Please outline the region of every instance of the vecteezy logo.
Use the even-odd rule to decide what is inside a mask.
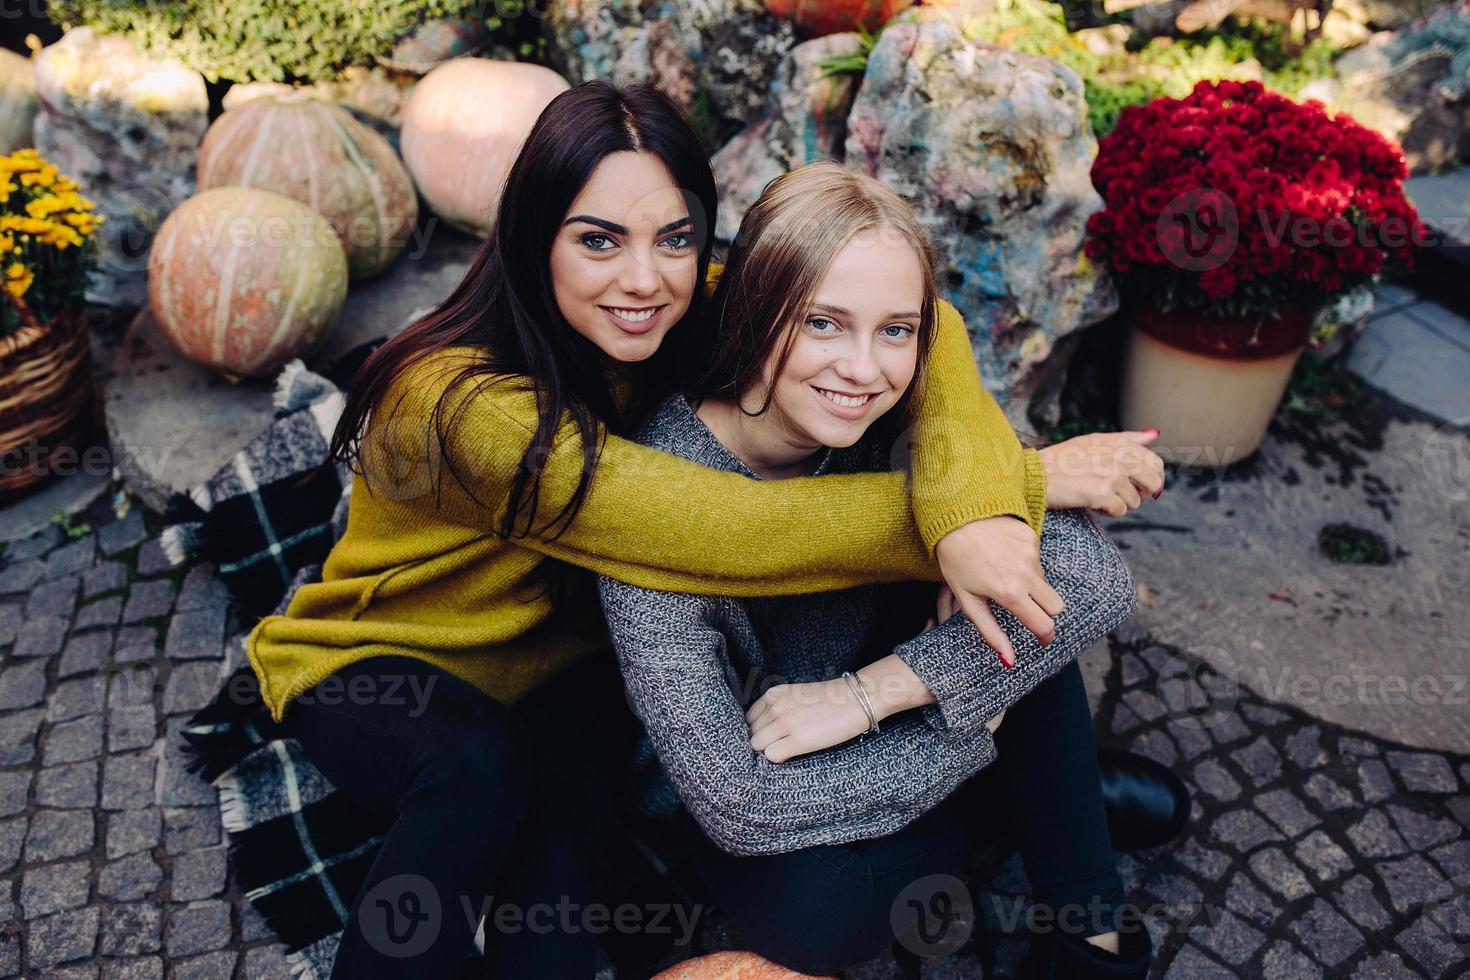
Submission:
[[[1226,194],[1213,188],[1195,188],[1174,198],[1161,211],[1155,227],[1159,248],[1169,262],[1184,271],[1202,272],[1223,266],[1234,253],[1239,239],[1239,218],[1234,203]]]
[[[385,879],[364,896],[360,908],[360,926],[365,939],[376,950],[386,956],[400,958],[417,956],[429,948],[438,936],[442,921],[440,900],[436,889],[428,879],[420,875],[404,874]]]
[[[890,920],[895,937],[909,952],[926,957],[937,957],[951,954],[965,945],[973,931],[975,919],[973,897],[963,881],[953,875],[937,874],[917,879],[902,890],[891,905]]]
[[[1224,647],[1200,646],[1184,651],[1174,651],[1160,667],[1156,678],[1155,695],[1164,708],[1167,717],[1182,724],[1196,727],[1234,711],[1239,698],[1239,668],[1235,659]]]

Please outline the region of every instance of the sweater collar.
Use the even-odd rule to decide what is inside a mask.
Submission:
[[[716,465],[720,468],[740,473],[752,479],[762,479],[720,441],[698,415],[693,401],[688,395],[678,394],[669,399],[668,406],[674,419],[681,423],[681,428],[698,442],[699,455],[705,461]],[[833,453],[832,447],[826,447],[821,451],[818,465],[810,475],[825,475],[832,461]]]

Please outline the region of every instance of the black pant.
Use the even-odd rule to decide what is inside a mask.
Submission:
[[[974,844],[999,831],[1019,848],[1035,904],[1055,913],[1057,926],[1087,936],[1112,930],[1125,895],[1108,837],[1089,709],[1080,670],[1074,661],[1010,708],[996,734],[998,760],[961,785],[949,798],[897,832],[884,837],[808,848],[779,855],[736,856],[720,851],[686,814],[683,819],[694,843],[694,867],[749,949],[807,975],[828,975],[871,959],[897,939],[921,956],[952,952],[968,935],[968,917],[957,914],[970,891],[961,879]],[[1020,909],[999,908],[1002,923]]]
[[[580,915],[596,892],[595,869],[618,779],[625,772],[638,729],[624,697],[612,652],[569,667],[510,708],[466,682],[413,657],[375,656],[338,671],[330,691],[317,684],[287,710],[289,730],[323,774],[355,802],[393,821],[352,907],[333,970],[332,980],[436,980],[460,976],[481,914],[486,914],[486,958],[491,977],[586,978],[592,976],[598,939],[580,925]]]

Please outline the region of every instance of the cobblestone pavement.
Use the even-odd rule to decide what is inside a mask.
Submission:
[[[229,668],[225,641],[235,630],[227,595],[207,565],[175,570],[165,562],[148,517],[136,510],[72,540],[56,527],[8,546],[0,560],[0,924],[0,976],[73,978],[287,978],[283,951],[232,885],[214,790],[180,766],[178,731],[190,713],[210,699]],[[1196,792],[1195,817],[1185,840],[1123,859],[1124,879],[1149,918],[1160,951],[1154,975],[1183,978],[1448,977],[1470,975],[1470,757],[1409,748],[1329,725],[1228,683],[1199,662],[1126,625],[1110,639],[1114,654],[1096,724],[1104,743],[1134,748],[1177,768]],[[981,924],[968,945],[950,957],[899,962],[889,955],[849,974],[859,979],[1015,976],[1026,949],[1011,924],[1026,882],[1013,858],[973,894]],[[735,943],[716,915],[710,916],[695,941],[700,951]]]

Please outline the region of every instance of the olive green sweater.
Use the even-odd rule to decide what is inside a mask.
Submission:
[[[445,451],[470,493],[449,473],[430,420],[433,407],[459,368],[481,356],[473,347],[451,348],[424,359],[399,378],[382,403],[394,410],[368,424],[361,474],[354,479],[346,530],[323,564],[322,580],[298,588],[284,615],[265,616],[249,634],[247,652],[271,715],[279,722],[290,699],[344,666],[377,655],[409,655],[441,667],[504,702],[511,703],[568,664],[610,643],[591,595],[586,609],[552,611],[551,600],[526,581],[543,561],[554,558],[646,588],[734,596],[805,594],[882,581],[941,580],[932,550],[942,537],[968,522],[1004,514],[1022,518],[1040,534],[1045,513],[1045,479],[1037,453],[1022,447],[1002,412],[981,384],[963,319],[943,302],[918,404],[907,473],[896,471],[765,482],[714,470],[616,436],[607,437],[578,515],[554,541],[541,534],[504,540],[493,533],[504,515],[510,482],[537,422],[534,393],[525,378],[509,375],[486,389],[454,385],[442,418],[459,418],[446,432]],[[576,427],[566,418],[543,470],[534,527],[542,527],[572,498],[584,465]]]

